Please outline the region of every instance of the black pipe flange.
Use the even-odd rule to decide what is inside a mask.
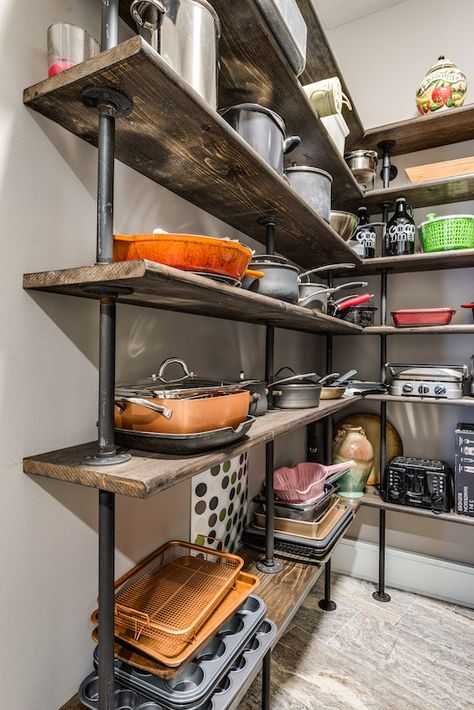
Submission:
[[[133,108],[133,102],[125,95],[113,87],[105,86],[88,86],[83,89],[81,93],[81,100],[85,106],[100,113],[116,117],[123,117],[129,115]]]

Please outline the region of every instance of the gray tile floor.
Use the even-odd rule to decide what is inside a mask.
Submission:
[[[310,710],[322,708],[365,710],[426,710],[433,707],[448,710],[474,709],[474,611],[394,589],[388,590],[393,600],[385,605],[372,599],[373,584],[334,573],[332,595],[338,606],[336,611],[327,614],[319,609],[318,602],[323,595],[324,575],[317,583],[273,652],[272,669],[272,710]],[[260,710],[260,679],[257,679],[238,710]]]

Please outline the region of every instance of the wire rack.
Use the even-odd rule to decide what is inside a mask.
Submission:
[[[243,560],[237,556],[184,542],[172,541],[160,548],[119,581],[115,597],[115,623],[133,631],[135,641],[142,635],[158,640],[165,655],[174,656],[186,645],[192,642],[197,632],[217,607],[233,585],[243,565]]]

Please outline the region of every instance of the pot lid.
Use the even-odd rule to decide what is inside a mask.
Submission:
[[[433,367],[426,365],[428,366],[419,366],[403,370],[395,375],[393,379],[396,380],[404,379],[417,380],[438,381],[449,382],[460,382],[464,379],[463,372],[457,369],[438,367]]]
[[[257,254],[252,257],[252,262],[256,262],[263,263],[261,262],[270,263],[274,263],[287,264],[289,260],[284,257],[278,255],[262,254]]]
[[[331,174],[324,170],[319,168],[308,166],[300,166],[295,164],[290,167],[285,169],[285,173],[294,172],[303,172],[314,173],[322,175],[328,178],[332,183],[333,179]]]
[[[221,394],[228,394],[242,390],[242,384],[223,380],[207,379],[196,377],[193,372],[190,372],[185,362],[178,358],[169,358],[162,363],[157,374],[153,374],[148,377],[132,382],[117,384],[115,390],[116,397],[139,395],[145,397],[164,399],[174,399],[193,398]],[[165,378],[165,372],[171,364],[180,365],[184,374],[173,379]]]
[[[248,111],[265,114],[271,118],[277,125],[283,134],[286,134],[286,126],[284,120],[280,115],[264,106],[254,103],[243,103],[235,105],[220,110],[219,112],[223,117],[227,112],[234,111]]]

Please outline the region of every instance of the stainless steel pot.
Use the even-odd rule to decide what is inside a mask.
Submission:
[[[317,373],[307,373],[302,375],[293,374],[292,376],[281,379],[268,384],[268,388],[272,393],[272,402],[275,407],[285,409],[315,408],[319,406],[321,392],[323,382],[335,375],[329,375],[321,379]],[[293,368],[286,367],[280,369],[276,375],[276,377],[284,370],[286,369],[294,373]]]
[[[258,104],[250,103],[244,103],[227,108],[220,111],[223,118],[273,169],[283,176],[284,172],[284,155],[290,152],[300,144],[301,139],[297,136],[286,137],[286,129],[284,121],[279,115],[267,108]]]
[[[324,313],[327,313],[327,308],[328,300],[336,293],[340,291],[349,290],[356,288],[366,287],[368,282],[358,281],[360,282],[351,282],[345,283],[333,288],[329,288],[321,284],[309,283],[301,283],[299,286],[299,293],[300,297],[297,304],[309,309]]]
[[[376,151],[368,150],[356,150],[346,153],[344,157],[357,182],[364,188],[368,188],[373,186],[375,179],[376,171],[378,160],[378,155]]]
[[[297,267],[292,265],[283,257],[271,255],[261,255],[254,257],[249,266],[250,269],[254,269],[264,273],[264,277],[260,279],[245,276],[242,282],[242,287],[260,294],[272,297],[289,303],[296,304],[298,300],[298,275],[299,271]]]
[[[217,106],[218,48],[220,34],[220,23],[217,13],[207,0],[133,0],[130,7],[130,12],[136,23],[139,31],[151,45],[176,72],[186,81],[216,110]]]
[[[292,187],[322,219],[329,223],[331,211],[331,189],[333,178],[329,173],[321,169],[307,166],[298,166],[294,165],[285,171]]]

